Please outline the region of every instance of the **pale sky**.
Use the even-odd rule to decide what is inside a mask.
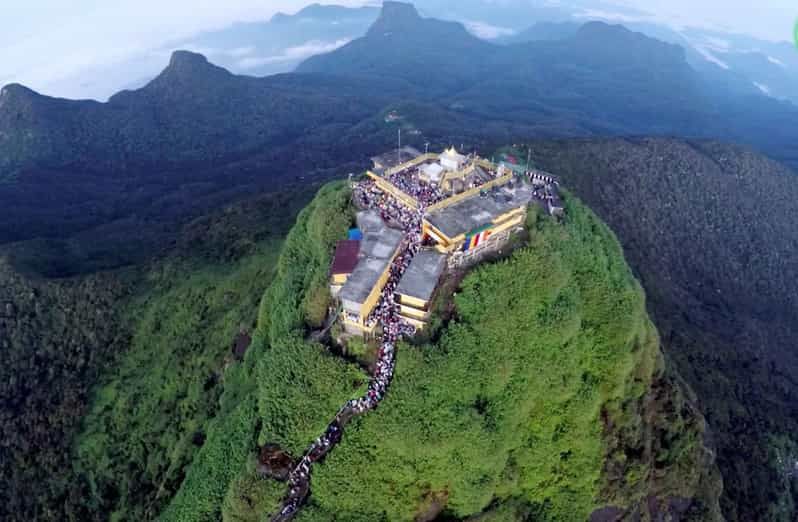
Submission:
[[[276,11],[294,12],[314,0],[0,0],[0,86],[12,82],[19,82],[46,94],[72,96],[73,92],[51,92],[62,88],[66,81],[87,76],[159,48],[167,42],[188,38],[201,31],[226,27],[236,21],[268,20]],[[633,6],[655,13],[665,21],[683,25],[714,26],[773,40],[791,40],[793,21],[798,15],[798,0],[616,0],[605,0]],[[344,5],[363,5],[363,0],[331,0],[324,2]],[[569,4],[568,0],[527,0],[531,3]],[[593,4],[592,0],[579,0],[580,5]],[[493,1],[525,1],[521,0],[485,0],[487,4]]]
[[[49,94],[60,95],[48,92],[48,86],[83,70],[92,70],[126,60],[140,53],[157,49],[167,42],[187,38],[201,31],[222,28],[238,21],[268,20],[276,11],[295,12],[313,1],[306,0],[7,0],[0,0],[0,86],[14,81]],[[328,2],[343,5],[357,5],[362,3],[355,0]]]
[[[778,41],[793,41],[793,27],[798,15],[798,1],[794,0],[617,0],[617,3],[626,4],[656,14],[668,21],[683,25],[713,26],[733,32],[744,33],[764,39]]]

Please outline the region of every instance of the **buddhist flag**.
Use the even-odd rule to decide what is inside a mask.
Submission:
[[[490,229],[485,229],[472,232],[468,237],[467,235],[465,242],[463,246],[463,251],[467,251],[475,248],[488,240],[492,232]]]

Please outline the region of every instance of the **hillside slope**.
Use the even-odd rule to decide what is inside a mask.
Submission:
[[[798,458],[798,413],[795,398],[798,394],[798,353],[795,349],[798,311],[798,177],[792,171],[749,150],[711,142],[693,143],[665,139],[605,140],[533,143],[532,156],[539,166],[561,174],[565,182],[613,227],[624,247],[627,258],[646,289],[651,315],[661,333],[665,352],[695,390],[719,448],[718,460],[724,479],[723,513],[730,520],[792,520],[796,515],[796,480],[791,467]]]
[[[705,447],[703,419],[663,367],[657,336],[645,312],[643,295],[625,264],[613,235],[576,201],[569,198],[569,217],[561,227],[546,219],[530,219],[530,243],[505,260],[478,268],[465,278],[456,296],[456,313],[430,345],[402,345],[395,380],[387,399],[378,411],[350,425],[340,446],[314,474],[311,500],[297,520],[410,520],[437,516],[461,519],[480,514],[515,521],[534,513],[543,519],[568,520],[611,514],[628,517],[670,515],[696,520],[716,520],[719,483],[711,452]],[[342,186],[327,186],[301,215],[284,246],[273,285],[264,297],[253,347],[236,379],[238,392],[221,398],[223,414],[213,424],[175,499],[161,516],[161,520],[259,520],[276,506],[283,492],[283,484],[257,477],[256,458],[259,446],[273,443],[298,456],[345,400],[362,392],[364,373],[318,344],[302,340],[315,294],[324,290],[324,275],[334,243],[349,227],[348,196]]]
[[[65,279],[47,279],[20,273],[0,255],[0,384],[0,520],[107,520],[111,512],[123,518],[139,520],[158,511],[179,484],[185,468],[202,441],[208,420],[216,415],[219,395],[226,387],[219,379],[241,325],[250,330],[257,313],[257,303],[270,280],[280,241],[309,194],[267,194],[213,213],[182,227],[179,242],[170,247],[169,255],[140,266]]]
[[[65,260],[46,275],[70,275],[69,258],[93,260],[92,269],[114,267],[141,260],[141,252],[157,251],[176,239],[181,224],[226,204],[268,190],[280,190],[299,183],[346,173],[384,145],[379,133],[347,140],[346,133],[366,120],[375,118],[397,88],[386,85],[365,96],[361,82],[312,76],[255,78],[233,75],[193,53],[176,52],[163,72],[145,87],[116,94],[106,103],[47,98],[16,84],[4,87],[0,93],[0,203],[5,213],[0,225],[0,244],[37,238],[50,240],[51,245],[38,245],[41,257]]]

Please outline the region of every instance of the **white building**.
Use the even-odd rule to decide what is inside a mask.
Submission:
[[[462,169],[467,160],[466,156],[458,153],[454,147],[446,150],[440,154],[439,159],[440,164],[447,170],[452,171],[457,171]]]

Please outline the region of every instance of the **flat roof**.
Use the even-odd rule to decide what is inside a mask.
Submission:
[[[446,261],[446,256],[434,250],[421,250],[415,255],[397,287],[396,293],[405,295],[425,301],[430,300],[436,288],[440,277],[445,267]]]
[[[377,211],[373,210],[364,210],[366,211],[361,211],[356,214],[356,221],[359,229],[364,233],[375,231],[379,231],[387,226],[385,224]]]
[[[398,248],[404,236],[402,232],[386,226],[377,213],[369,211],[358,213],[358,223],[364,231],[363,238],[360,242],[359,255],[357,264],[340,291],[339,296],[342,302],[347,301],[358,305],[363,303],[373,289],[380,277],[385,271]]]
[[[449,238],[454,238],[490,223],[495,219],[515,208],[519,208],[528,204],[533,197],[532,188],[527,184],[516,181],[497,188],[489,189],[486,196],[476,195],[445,208],[431,212],[424,219]]]
[[[392,257],[403,237],[402,231],[386,227],[381,230],[364,234],[360,249],[361,258],[383,259]]]
[[[357,306],[362,305],[377,283],[380,277],[385,271],[390,263],[390,258],[383,259],[362,259],[349,277],[339,293],[339,297],[346,307],[346,300]],[[359,313],[359,309],[355,311]]]

